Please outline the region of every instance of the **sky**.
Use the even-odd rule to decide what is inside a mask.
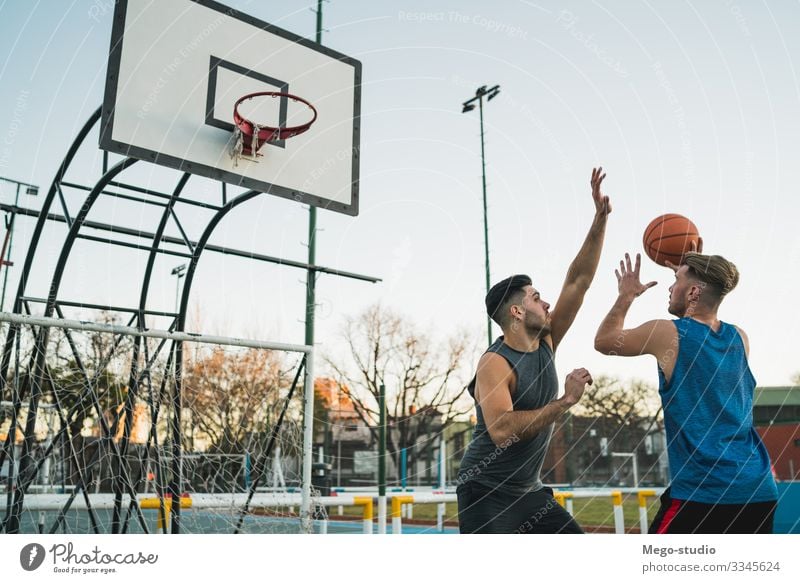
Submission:
[[[404,315],[436,339],[466,332],[485,344],[483,225],[478,111],[461,114],[461,105],[482,85],[501,85],[501,94],[484,108],[491,278],[494,282],[515,273],[528,273],[545,300],[554,304],[568,267],[586,235],[594,210],[588,183],[592,167],[602,165],[608,175],[603,188],[614,204],[598,273],[575,323],[557,352],[560,379],[573,369],[657,382],[655,363],[650,357],[615,359],[593,351],[593,335],[617,295],[614,268],[625,252],[641,252],[644,227],[657,215],[674,212],[689,216],[699,227],[707,253],[721,254],[739,266],[742,281],[720,309],[720,317],[748,331],[752,370],[760,385],[785,385],[800,368],[800,313],[794,308],[800,281],[800,236],[795,224],[800,213],[794,169],[800,156],[800,82],[797,74],[800,40],[795,33],[800,4],[788,2],[548,2],[332,1],[324,3],[323,44],[363,62],[360,211],[357,218],[319,210],[317,264],[381,278],[378,285],[324,275],[318,281],[317,345],[323,354],[340,355],[342,321],[376,303]],[[110,0],[0,2],[0,176],[47,187],[76,133],[102,101],[113,10]],[[303,343],[304,271],[207,253],[200,262],[190,304],[194,331],[294,343]],[[305,262],[308,212],[294,202],[263,195],[229,214],[210,242]],[[60,297],[78,301],[132,306],[137,300],[145,254],[81,241],[71,259]],[[250,1],[228,2],[233,7],[299,35],[314,38],[315,17],[310,1]],[[634,303],[627,325],[665,317],[672,272],[645,259],[641,278],[660,282]],[[155,231],[155,212],[123,201],[105,199],[88,218]],[[44,297],[66,227],[54,223],[46,229],[28,293]],[[182,259],[168,256],[157,263],[150,308],[174,308],[176,279],[169,273]],[[124,176],[131,182],[169,191],[180,174],[140,162]],[[34,220],[18,217],[5,305],[9,305]],[[89,184],[96,181],[101,157],[95,133],[77,159],[71,179]],[[181,216],[189,236],[196,240],[210,215],[198,210]],[[192,179],[192,194],[212,200],[220,187],[209,180]],[[20,205],[38,209],[43,197],[21,196]],[[82,204],[74,192],[67,202],[73,215]],[[3,186],[0,199],[13,203],[14,193]]]

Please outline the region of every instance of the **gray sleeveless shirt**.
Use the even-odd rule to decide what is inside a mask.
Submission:
[[[473,437],[461,462],[458,479],[459,484],[472,480],[482,485],[511,493],[519,494],[538,490],[542,488],[540,473],[553,429],[553,423],[530,439],[522,441],[515,437],[510,438],[503,444],[495,445],[489,435],[481,408],[476,399],[477,423]],[[486,350],[503,356],[516,374],[516,392],[512,399],[514,411],[540,409],[557,397],[558,385],[553,353],[548,343],[542,340],[537,351],[529,352],[520,352],[508,347],[502,335]],[[470,382],[469,391],[474,399],[476,377]]]

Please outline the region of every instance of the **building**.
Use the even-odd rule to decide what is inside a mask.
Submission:
[[[473,436],[474,430],[477,420],[473,414],[469,420],[455,421],[444,428],[443,432],[443,436],[446,446],[446,470],[447,482],[452,485],[456,482],[457,476],[461,461],[468,446]]]
[[[665,439],[661,422],[652,423],[652,419],[633,419],[621,425],[616,419],[567,415],[556,424],[548,451],[542,467],[542,480],[549,485],[632,487],[637,483],[642,486],[661,486],[667,483],[667,458],[665,452]]]
[[[758,387],[756,391],[753,411],[754,423],[769,453],[776,479],[788,481],[800,479],[800,386],[777,386],[773,387]]]
[[[633,486],[632,455],[635,451],[638,477],[641,485],[663,486],[669,482],[668,461],[665,450],[666,440],[660,422],[648,429],[649,419],[632,425],[617,426],[610,420],[567,415],[557,423],[542,472],[544,481],[549,484],[572,484],[580,486]],[[756,387],[753,411],[754,424],[769,453],[776,479],[780,481],[800,480],[800,386],[777,386],[773,387]]]

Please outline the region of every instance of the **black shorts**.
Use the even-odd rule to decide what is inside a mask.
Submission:
[[[670,489],[668,488],[660,498],[661,506],[648,532],[656,534],[768,534],[773,532],[774,515],[777,505],[776,501],[741,504],[709,504],[687,501],[675,500],[670,497]]]
[[[469,481],[459,485],[457,489],[459,524],[459,529],[462,534],[515,534],[566,533],[581,534],[582,530],[569,513],[560,506],[553,496],[553,489],[545,487],[539,490],[521,495],[509,494]]]

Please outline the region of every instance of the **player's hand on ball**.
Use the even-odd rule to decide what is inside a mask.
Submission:
[[[588,370],[584,368],[580,368],[574,370],[567,375],[565,383],[565,393],[563,398],[565,403],[569,406],[573,406],[579,401],[583,394],[587,384],[591,385],[593,380]]]
[[[691,241],[690,246],[690,251],[697,253],[702,253],[703,247],[703,241],[702,237],[698,237],[698,241]],[[673,264],[671,261],[667,260],[665,262],[665,266],[673,270],[673,272],[677,272],[680,266]]]
[[[637,297],[653,286],[657,285],[657,281],[652,281],[646,284],[641,284],[640,279],[641,255],[637,253],[634,267],[631,263],[630,255],[626,253],[624,262],[620,260],[620,266],[619,270],[614,270],[617,278],[619,294],[631,297]]]

